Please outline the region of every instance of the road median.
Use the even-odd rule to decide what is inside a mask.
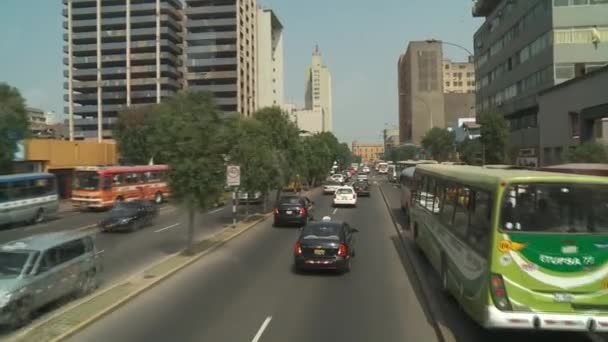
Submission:
[[[207,254],[267,219],[272,214],[258,214],[234,226],[227,227],[216,234],[195,244],[191,252],[187,254],[183,252],[171,255],[153,264],[141,272],[134,274],[127,279],[79,301],[24,329],[8,339],[10,341],[61,341],[75,334],[97,320],[117,309],[142,293],[152,288],[175,273],[191,264]]]

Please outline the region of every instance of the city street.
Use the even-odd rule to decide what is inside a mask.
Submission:
[[[327,214],[338,220],[346,220],[359,230],[357,253],[351,273],[343,275],[328,273],[295,274],[292,269],[292,250],[299,228],[273,228],[270,220],[254,228],[147,293],[73,337],[71,341],[142,341],[151,340],[174,341],[368,341],[436,341],[436,335],[431,319],[425,311],[413,287],[399,252],[400,246],[389,215],[376,187],[371,198],[361,198],[357,208],[339,208],[334,214],[330,204],[331,196],[315,196],[317,219]]]

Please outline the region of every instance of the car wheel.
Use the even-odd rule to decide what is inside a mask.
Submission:
[[[15,329],[20,328],[26,325],[30,322],[31,318],[31,310],[30,306],[31,301],[27,298],[25,298],[16,302],[15,302],[10,312],[11,312],[10,317],[10,321],[9,325],[11,329]]]
[[[155,193],[154,202],[158,205],[163,203],[164,201],[163,194],[160,192]]]
[[[139,220],[134,220],[133,222],[129,224],[129,230],[132,232],[139,230],[141,225]]]
[[[94,272],[88,272],[87,274],[83,275],[81,279],[80,279],[76,289],[76,294],[75,292],[76,298],[86,297],[84,296],[86,296],[95,290],[96,287],[95,280]]]

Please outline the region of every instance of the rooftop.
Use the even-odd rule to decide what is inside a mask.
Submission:
[[[496,7],[500,4],[501,0],[476,0],[474,4],[473,5],[472,13],[474,17],[486,17],[492,13]]]

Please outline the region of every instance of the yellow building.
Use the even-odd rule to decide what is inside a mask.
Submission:
[[[382,159],[382,155],[384,154],[384,144],[375,143],[377,144],[371,143],[360,143],[355,140],[352,144],[352,151],[355,156],[361,157],[363,162],[372,162],[377,160]]]

